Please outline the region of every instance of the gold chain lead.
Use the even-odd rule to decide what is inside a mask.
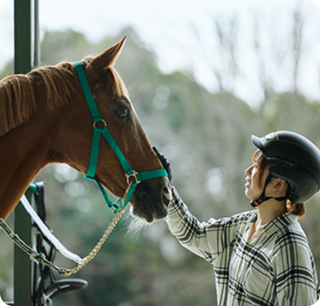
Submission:
[[[124,213],[125,209],[122,210],[117,212],[112,221],[109,225],[105,232],[95,247],[89,254],[88,256],[84,258],[82,262],[76,267],[72,269],[63,269],[63,270],[62,274],[65,276],[69,276],[76,273],[81,269],[87,265],[97,254],[103,245],[114,228]]]

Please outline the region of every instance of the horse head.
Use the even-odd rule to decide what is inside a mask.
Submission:
[[[161,164],[153,150],[151,145],[144,131],[130,99],[128,92],[121,78],[113,66],[124,45],[125,37],[122,41],[95,57],[85,59],[81,61],[89,85],[101,117],[102,121],[94,123],[84,96],[78,83],[74,102],[69,102],[67,106],[59,109],[59,122],[56,142],[59,146],[59,155],[56,150],[54,155],[59,156],[59,162],[64,162],[84,174],[87,173],[90,155],[92,135],[94,125],[106,125],[125,158],[133,170],[139,173],[162,168]],[[168,179],[163,177],[143,181],[139,183],[131,199],[131,213],[149,223],[167,216],[167,207],[170,197],[170,189]],[[123,169],[118,158],[105,139],[101,138],[95,179],[113,194],[118,197],[122,197],[129,186]]]

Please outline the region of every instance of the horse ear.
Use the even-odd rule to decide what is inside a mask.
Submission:
[[[122,40],[117,44],[111,47],[92,59],[91,63],[90,61],[90,66],[92,67],[94,71],[98,71],[105,68],[112,66],[113,66],[123,47],[126,39],[125,35]]]

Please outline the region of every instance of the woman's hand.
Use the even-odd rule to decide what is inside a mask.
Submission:
[[[153,149],[155,152],[161,163],[163,167],[167,172],[169,181],[170,181],[171,186],[173,186],[172,175],[172,170],[170,164],[167,159],[165,155],[164,155],[155,147],[153,147]]]

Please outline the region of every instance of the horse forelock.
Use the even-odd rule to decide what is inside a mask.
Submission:
[[[50,110],[67,104],[70,100],[71,96],[79,92],[75,76],[75,71],[71,63],[64,62],[54,66],[41,67],[34,70],[25,75],[15,75],[9,76],[0,81],[0,136],[5,134],[14,128],[28,122],[37,109],[37,103],[42,103],[46,100],[46,105]],[[46,95],[38,98],[35,93],[38,85]]]
[[[122,98],[129,98],[129,94],[127,89],[121,77],[115,69],[111,66],[104,70],[103,76],[107,78],[101,81],[106,86],[105,90],[111,93],[113,97]],[[132,111],[135,113],[132,116],[131,134],[130,137],[124,137],[123,139],[125,147],[126,152],[132,144],[130,143],[133,139],[136,145],[141,146],[141,134],[144,133],[142,126],[138,117],[132,105]]]
[[[116,70],[112,67],[108,67],[107,72],[108,77],[107,78],[107,90],[110,90],[114,96],[116,96],[120,98],[123,97],[128,97],[128,91],[122,79]]]
[[[143,143],[148,141],[139,118],[131,102],[130,101],[132,109],[132,118],[131,133],[131,137],[125,137],[125,149],[128,150],[132,145],[131,141],[134,141],[136,146],[138,146],[142,155],[141,157],[144,158],[144,151],[142,148]],[[108,82],[109,86],[113,86],[112,87],[113,94],[119,97],[125,97],[129,98],[128,90],[125,85],[117,71],[111,67],[110,72],[115,82]]]

